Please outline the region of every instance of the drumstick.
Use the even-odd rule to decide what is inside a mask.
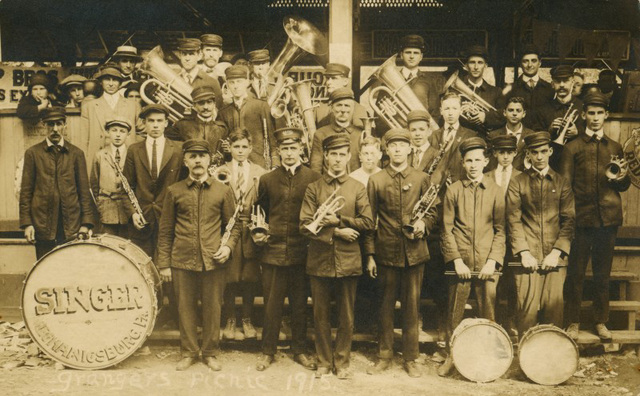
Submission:
[[[445,271],[445,275],[448,276],[456,276],[459,274],[455,271]],[[470,273],[472,277],[477,277],[479,276],[481,272],[479,271],[471,271]],[[497,271],[493,273],[493,276],[501,276],[502,274],[503,273]]]
[[[508,265],[508,267],[512,267],[512,268],[516,267],[520,268],[524,268],[520,262],[509,262]],[[567,265],[556,265],[558,266],[551,268],[545,270],[548,271],[556,271],[560,269],[561,268],[567,268]],[[538,271],[542,270],[542,265],[538,265],[536,270]]]

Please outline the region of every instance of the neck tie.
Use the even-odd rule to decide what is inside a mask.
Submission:
[[[449,127],[447,130],[444,141],[450,140],[446,148],[447,151],[452,145],[453,141],[452,136],[453,138],[453,133],[454,129],[453,126],[449,126]]]
[[[244,177],[244,170],[243,163],[239,161],[238,166],[238,172],[236,184],[236,196],[238,201],[242,196],[243,194],[244,182],[245,182]]]
[[[152,149],[151,172],[152,178],[154,181],[157,177],[158,172],[157,161],[157,143],[155,138],[153,141]]]
[[[413,164],[413,168],[418,169],[420,162],[420,158],[421,152],[420,148],[416,148],[415,152],[414,150]]]
[[[536,84],[535,85],[535,81],[533,79],[529,79],[528,84],[528,85],[530,89],[534,89]]]
[[[119,150],[119,148],[116,148],[115,157],[115,159],[116,163],[120,164],[121,156]]]

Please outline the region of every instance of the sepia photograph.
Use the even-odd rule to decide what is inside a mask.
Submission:
[[[0,0],[0,392],[7,395],[310,395],[567,396],[640,395],[640,0]]]

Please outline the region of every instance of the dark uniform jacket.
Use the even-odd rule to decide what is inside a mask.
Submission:
[[[223,228],[228,224],[234,213],[235,207],[233,192],[229,187],[211,178],[203,182],[200,188],[193,179],[189,178],[173,184],[169,187],[165,196],[159,230],[158,243],[158,268],[165,268],[169,267],[193,271],[208,271],[229,263],[219,264],[214,261],[213,257],[220,247]],[[226,246],[233,248],[240,235],[240,224],[236,221]]]
[[[170,127],[166,129],[165,136],[169,139],[179,141],[184,141],[192,139],[203,139],[208,141],[213,152],[222,151],[219,140],[228,138],[228,131],[224,123],[220,121],[212,121],[206,122],[202,120],[195,114],[191,116],[180,120]]]
[[[560,162],[560,173],[571,182],[575,198],[576,222],[577,227],[589,227],[618,226],[622,224],[623,216],[620,192],[626,191],[630,185],[630,179],[629,175],[620,181],[609,181],[605,175],[605,167],[611,160],[612,155],[623,157],[621,145],[604,134],[599,142],[595,135],[590,137],[582,131],[577,138],[567,144],[562,154],[562,158]]]
[[[152,224],[159,221],[162,211],[162,207],[168,187],[187,175],[183,163],[182,144],[168,139],[167,138],[162,155],[161,165],[158,169],[158,176],[155,182],[151,178],[151,168],[146,149],[146,140],[131,145],[128,149],[123,173],[136,196],[146,221]],[[126,207],[129,219],[135,212],[129,200],[126,200]]]
[[[571,187],[570,181],[550,168],[546,176],[542,177],[535,169],[529,168],[510,181],[507,196],[507,213],[509,241],[514,255],[518,255],[523,251],[527,250],[540,262],[555,248],[563,252],[565,257],[569,254],[572,240],[574,236],[575,218],[574,196]]]
[[[381,265],[404,268],[407,264],[411,266],[424,263],[430,258],[426,237],[410,241],[401,231],[402,225],[410,225],[414,206],[429,187],[429,178],[425,173],[408,166],[401,172],[397,172],[388,166],[381,171],[370,177],[367,189],[374,221],[377,225],[375,232],[366,234],[364,248],[365,255],[374,255],[377,263]],[[429,215],[424,218],[426,229],[425,235],[434,227],[437,216],[436,205],[433,205],[429,211]]]
[[[526,154],[524,141],[524,137],[535,132],[529,128],[523,127],[521,134],[517,143],[517,147],[516,154],[513,161],[513,167],[521,172],[524,168],[524,162]],[[497,136],[506,135],[508,134],[507,130],[505,125],[505,127],[489,132],[489,138],[490,140]],[[486,168],[486,171],[493,170],[497,167],[497,160],[495,156],[491,156],[490,161]]]
[[[486,113],[485,122],[479,126],[466,121],[462,116],[460,119],[462,126],[480,133],[483,137],[487,132],[504,126],[506,121],[501,112],[491,110]],[[498,109],[501,103],[502,93],[500,89],[487,83],[484,79],[481,86],[475,89],[475,93],[496,109]],[[465,79],[466,83],[472,91],[474,87]]]
[[[239,128],[246,128],[252,139],[252,152],[249,156],[250,161],[265,168],[264,147],[264,122],[266,121],[267,134],[272,166],[279,165],[279,159],[276,148],[276,142],[273,134],[274,126],[274,122],[270,112],[270,107],[265,101],[247,96],[239,110],[233,102],[225,106],[219,112],[218,119],[224,123],[228,131],[232,132]]]
[[[505,97],[500,106],[499,110],[502,111],[506,106],[508,99],[512,97],[522,97],[525,101],[525,105],[526,115],[522,122],[526,128],[531,128],[534,122],[534,115],[537,108],[553,100],[555,92],[550,83],[540,78],[532,90],[527,83],[525,83],[522,76],[520,76],[514,83],[510,92]]]
[[[480,271],[488,259],[494,259],[498,265],[502,264],[505,256],[505,202],[503,190],[490,178],[485,176],[476,188],[468,178],[457,181],[447,188],[443,204],[443,215],[442,252],[446,264],[460,257],[472,271]]]
[[[265,212],[266,220],[269,225],[269,239],[262,252],[261,261],[267,264],[282,266],[302,265],[306,264],[307,246],[306,240],[299,230],[300,218],[300,211],[307,186],[320,178],[320,174],[300,164],[293,175],[282,166],[262,176],[259,182],[258,197],[256,202]]]
[[[312,183],[307,188],[300,215],[300,232],[310,239],[306,269],[307,274],[314,276],[331,277],[357,276],[362,274],[362,266],[360,245],[359,241],[363,240],[365,233],[373,231],[374,227],[368,196],[364,185],[346,174],[338,178],[334,178],[325,173],[323,177]],[[344,206],[338,213],[340,224],[336,227],[325,226],[315,235],[305,227],[314,221],[314,215],[318,209],[338,187],[337,196],[344,196]],[[335,228],[352,228],[360,233],[360,238],[352,243],[333,236]]]
[[[323,140],[328,137],[337,134],[344,133],[348,134],[350,141],[350,149],[351,157],[347,169],[347,173],[354,171],[360,167],[359,152],[360,148],[359,146],[362,133],[362,129],[350,124],[347,128],[343,128],[333,122],[329,125],[327,125],[317,130],[314,135],[313,140],[310,162],[310,168],[315,171],[321,173],[326,173],[326,166],[324,163],[324,159],[322,145]]]
[[[36,240],[55,240],[59,218],[61,215],[65,238],[70,238],[77,233],[82,225],[90,227],[94,224],[94,215],[92,207],[87,170],[84,153],[65,139],[59,153],[55,153],[54,146],[47,146],[47,139],[29,148],[25,153],[19,204],[20,228],[23,229],[30,225],[34,226]]]

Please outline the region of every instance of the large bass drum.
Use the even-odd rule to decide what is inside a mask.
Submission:
[[[493,381],[505,374],[511,365],[513,358],[513,346],[507,332],[501,326],[490,320],[479,318],[473,319],[469,318],[463,320],[453,333],[451,339],[451,353],[454,364],[460,374],[471,381],[483,383]]]
[[[520,367],[527,377],[538,384],[547,385],[558,385],[568,380],[578,370],[579,358],[579,350],[577,345],[561,328],[548,324],[533,327],[525,332],[519,344],[519,359]]]
[[[22,295],[22,307],[24,320],[32,338],[43,351],[66,366],[78,369],[99,369],[115,365],[133,354],[144,342],[153,329],[157,312],[157,297],[161,284],[159,275],[150,258],[139,248],[130,241],[112,235],[104,234],[83,241],[79,240],[61,245],[40,259],[26,277]]]

